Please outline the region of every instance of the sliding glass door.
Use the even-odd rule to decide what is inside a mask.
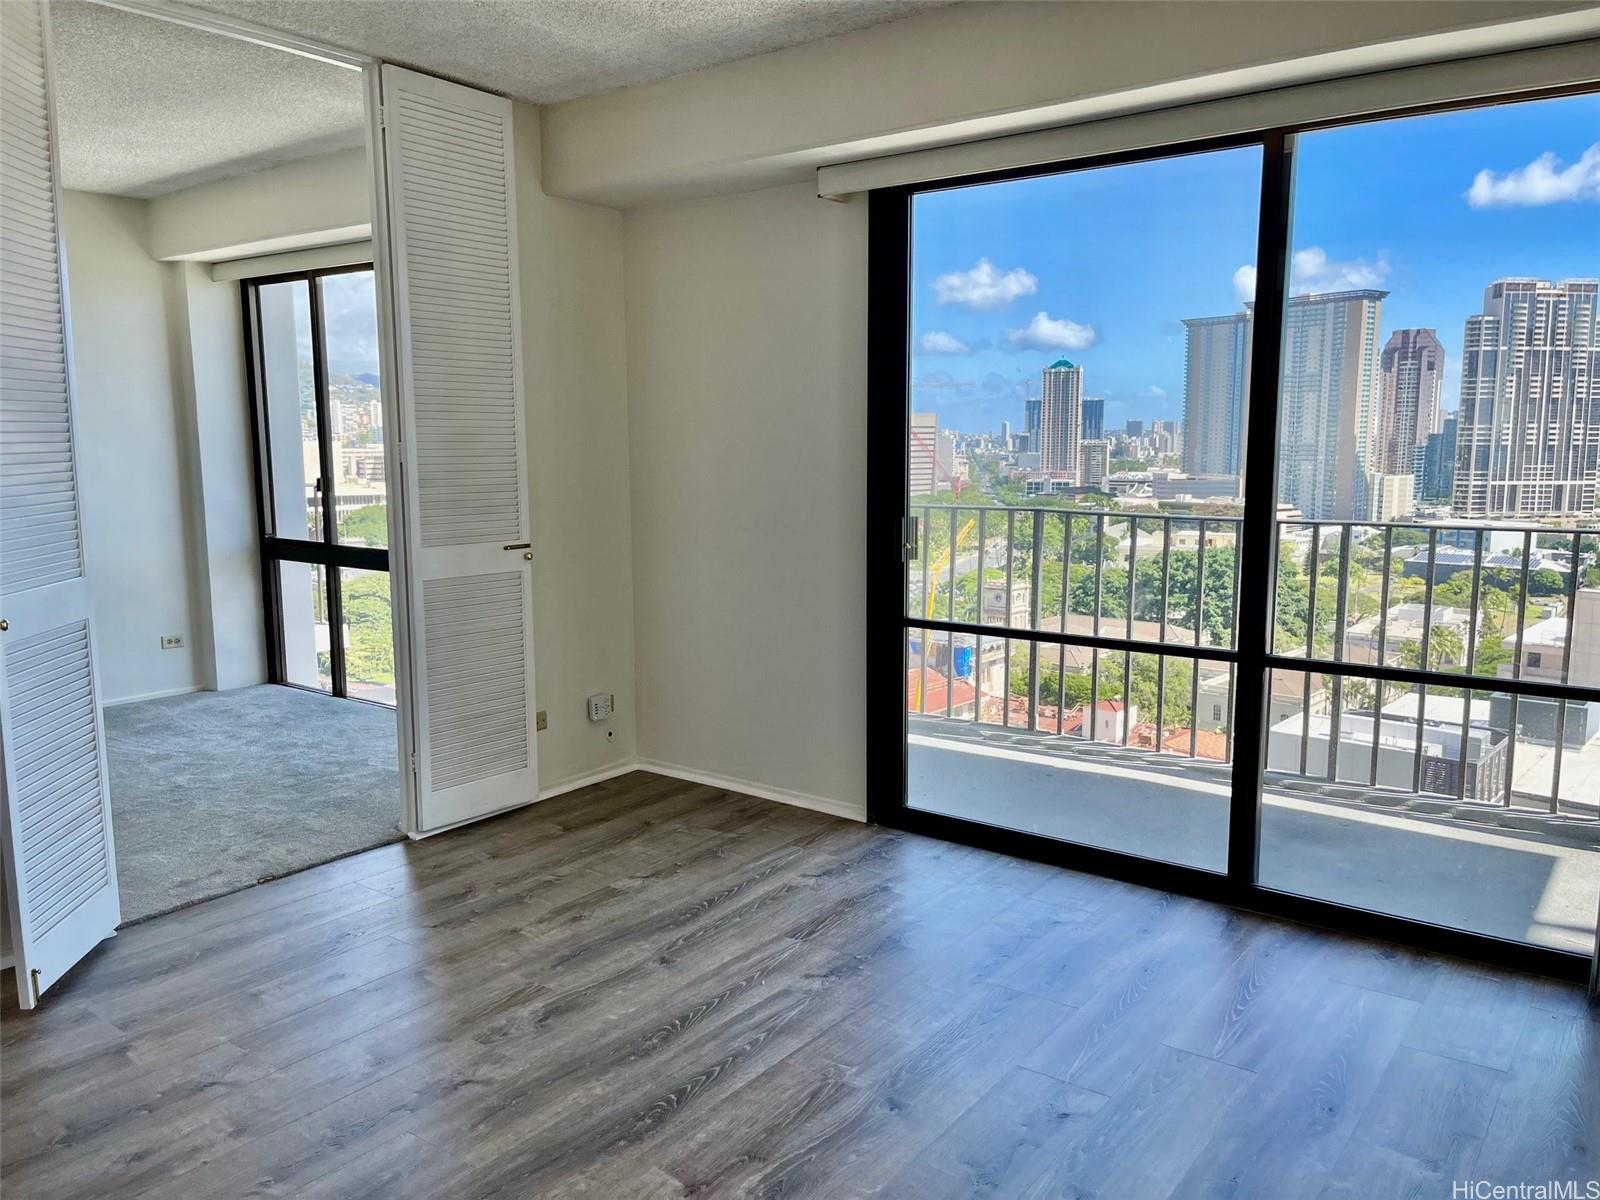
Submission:
[[[907,396],[907,512],[912,532],[906,583],[907,804],[913,808],[1216,872],[1226,869],[1237,643],[1235,618],[1241,497],[1242,379],[1219,379],[1220,414],[1192,481],[1178,469],[1183,450],[1172,410],[1184,372],[1183,322],[1235,307],[1233,273],[1255,257],[1262,148],[1249,145],[985,185],[923,192],[911,198],[912,373]],[[1248,336],[1207,324],[1201,354],[1220,338],[1242,356]],[[1219,353],[1190,359],[1207,379],[1230,369]]]
[[[1587,973],[1600,906],[1600,668],[1587,646],[1600,646],[1600,248],[1586,168],[1600,97],[1576,94],[1312,130],[1277,131],[872,194],[871,807],[876,820],[1364,931],[1572,975]]]
[[[368,266],[255,279],[243,285],[251,354],[250,380],[256,427],[268,657],[274,682],[390,705],[396,700],[388,568],[387,482],[373,274]]]

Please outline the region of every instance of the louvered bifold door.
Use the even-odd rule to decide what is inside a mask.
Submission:
[[[383,69],[383,107],[408,512],[407,534],[419,831],[432,831],[536,800],[530,523],[522,398],[511,105],[501,98],[386,65]]]
[[[120,922],[101,716],[97,698],[93,627],[85,575],[73,417],[66,297],[58,232],[59,197],[49,97],[45,14],[34,0],[0,2],[0,753],[4,760],[4,862],[19,999],[27,1008]]]

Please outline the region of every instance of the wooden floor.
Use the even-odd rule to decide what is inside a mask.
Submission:
[[[388,846],[130,928],[98,951],[31,1016],[8,1006],[0,1033],[0,1183],[7,1197],[674,1197],[678,1196],[1252,1198],[1450,1196],[1450,1181],[1535,1182],[1600,1178],[1600,1026],[1578,989],[1271,922],[1213,905],[842,821],[642,772],[424,843]]]

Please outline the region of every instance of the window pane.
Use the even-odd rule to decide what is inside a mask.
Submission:
[[[1261,882],[1269,887],[1514,940],[1587,953],[1593,949],[1597,898],[1600,894],[1600,841],[1596,804],[1600,794],[1600,701],[1561,703],[1484,689],[1386,684],[1370,678],[1315,676],[1274,671],[1261,841]]]
[[[338,512],[336,535],[340,543],[378,547],[387,546],[387,485],[383,447],[383,413],[381,399],[374,276],[370,270],[324,276],[320,279],[328,372],[329,416],[335,474],[334,489]]]
[[[916,808],[1217,871],[1225,869],[1234,685],[1229,663],[1196,662],[1188,648],[1233,646],[1248,326],[1234,275],[1256,252],[1260,147],[1243,148],[920,194],[913,201],[907,513],[921,530],[907,573],[907,613],[914,619],[982,625],[984,634],[913,628],[907,639],[908,804]],[[1148,643],[1149,652],[1034,641],[1033,631]]]
[[[1120,652],[912,629],[907,640],[908,802],[914,808],[1221,872],[1226,867],[1226,835],[1231,779],[1233,676],[1227,666],[1164,655]]]
[[[391,705],[395,704],[395,687],[390,580],[387,572],[340,568],[341,597],[343,610],[347,695]]]
[[[278,565],[284,660],[284,682],[329,692],[333,691],[326,580],[323,566],[282,560]]]
[[[1600,238],[1574,162],[1592,155],[1600,97],[1578,96],[1363,124],[1299,135],[1278,417],[1278,552],[1274,646],[1279,654],[1421,672],[1425,679],[1401,684],[1358,675],[1278,673],[1273,683],[1260,872],[1266,885],[1534,944],[1586,951],[1593,946],[1599,877],[1600,658],[1585,652],[1600,630],[1600,511]],[[1509,680],[1573,686],[1567,699],[1511,694],[1492,685]]]
[[[261,369],[266,393],[265,416],[270,463],[271,527],[275,537],[322,540],[321,477],[311,333],[309,284],[302,280],[263,285],[257,289],[261,329]]]

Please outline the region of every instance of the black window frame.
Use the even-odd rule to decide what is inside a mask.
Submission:
[[[1301,132],[1600,92],[1600,82],[1587,82],[1383,110],[875,189],[868,193],[867,630],[866,674],[868,819],[877,824],[1227,904],[1233,907],[1566,980],[1583,981],[1600,990],[1600,946],[1591,954],[1566,951],[1267,887],[1259,882],[1260,816],[1266,759],[1267,695],[1272,670],[1304,673],[1308,659],[1276,653],[1271,644],[1276,528],[1278,391],[1292,226],[1295,138]],[[1241,148],[1261,148],[1255,320],[1242,463],[1245,486],[1237,579],[1266,581],[1259,587],[1238,587],[1235,648],[1181,646],[1174,657],[1230,662],[1236,678],[1227,868],[1221,873],[911,807],[908,802],[905,652],[910,628],[994,637],[1009,634],[1003,626],[920,619],[906,611],[907,568],[919,533],[908,517],[910,408],[911,210],[918,194]],[[1312,659],[1318,673],[1408,684],[1439,684],[1436,671]],[[1038,643],[1152,653],[1162,647],[1118,638],[1015,629],[1009,635]],[[1515,695],[1592,701],[1593,690],[1547,681],[1496,678],[1492,688]]]
[[[393,710],[395,706],[349,693],[343,636],[342,568],[390,573],[389,548],[353,546],[339,543],[324,324],[320,280],[330,276],[374,271],[374,263],[367,262],[252,277],[241,280],[248,405],[250,410],[268,682]],[[270,284],[306,282],[309,299],[314,391],[318,423],[322,539],[280,537],[275,530],[272,455],[263,354],[259,289]],[[285,655],[280,564],[285,561],[322,566],[328,616],[331,692],[288,680]]]

